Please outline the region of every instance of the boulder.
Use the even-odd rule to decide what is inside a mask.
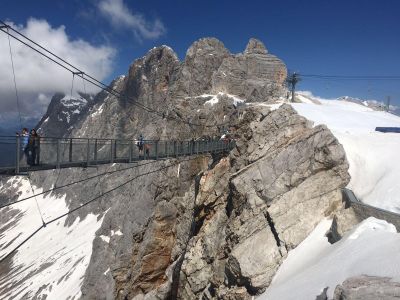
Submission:
[[[338,285],[335,289],[333,300],[374,300],[378,299],[393,300],[400,298],[400,283],[391,280],[391,278],[370,276],[355,276],[357,277],[352,277],[346,280],[340,285]]]

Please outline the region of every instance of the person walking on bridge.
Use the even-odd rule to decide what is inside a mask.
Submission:
[[[21,156],[20,154],[21,159],[25,156],[27,162],[28,164],[28,142],[29,138],[28,129],[23,127],[21,133],[16,133],[19,138],[20,142]]]
[[[139,157],[142,153],[143,154],[144,143],[144,139],[142,134],[141,133],[137,141],[137,145],[139,152]]]
[[[35,129],[32,129],[29,136],[27,148],[28,150],[28,157],[27,161],[29,166],[33,166],[36,165],[37,152],[39,145],[39,137]]]

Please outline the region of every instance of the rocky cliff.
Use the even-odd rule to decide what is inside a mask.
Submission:
[[[266,105],[278,100],[285,91],[286,66],[279,59],[269,53],[260,41],[252,39],[243,53],[233,55],[217,39],[207,38],[195,42],[189,49],[184,61],[180,62],[173,50],[165,46],[154,48],[131,65],[128,75],[117,79],[110,85],[124,97],[99,94],[95,102],[74,122],[72,130],[62,133],[67,136],[130,138],[142,133],[148,138],[181,139],[217,135],[228,127],[237,144],[228,155],[194,156],[181,161],[173,159],[145,164],[122,172],[117,176],[109,173],[71,188],[64,188],[48,194],[42,205],[49,205],[50,201],[65,201],[66,209],[72,210],[90,198],[130,179],[123,187],[105,195],[101,199],[70,214],[65,221],[55,224],[68,232],[57,250],[47,258],[21,263],[21,257],[31,257],[29,248],[23,248],[7,261],[7,268],[2,269],[0,291],[6,295],[40,299],[54,294],[75,273],[75,291],[68,296],[84,299],[249,299],[265,290],[289,251],[299,245],[323,218],[331,217],[343,211],[341,189],[349,182],[348,165],[343,148],[325,126],[314,126],[286,104],[275,110]],[[80,178],[127,166],[113,165],[84,170],[72,169],[32,173],[31,177],[35,189],[61,185]],[[84,240],[93,247],[89,254],[69,255],[75,228],[86,221],[93,223],[94,238]],[[18,198],[20,180],[1,181],[2,203]],[[0,221],[3,239],[11,221],[17,226],[25,212],[19,208],[7,211],[7,217]],[[45,282],[39,273],[53,274],[59,252],[66,260],[52,282]],[[58,231],[47,228],[51,234],[44,235],[42,242],[46,245]],[[30,282],[33,278],[41,287],[35,290]],[[141,109],[140,105],[150,108],[151,112]],[[257,102],[249,106],[244,102]]]
[[[56,93],[52,98],[47,110],[39,122],[36,127],[38,129],[40,135],[48,137],[61,137],[70,134],[74,128],[75,124],[85,115],[90,107],[95,103],[92,95],[80,93],[78,97],[67,96],[62,93]]]

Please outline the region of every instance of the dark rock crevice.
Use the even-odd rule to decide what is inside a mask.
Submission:
[[[275,225],[268,211],[267,211],[263,213],[268,223],[269,227],[270,228],[273,235],[275,239],[276,243],[279,249],[281,246],[282,241],[280,239],[277,230],[276,231]]]
[[[181,271],[182,267],[185,257],[185,255],[188,249],[190,240],[197,235],[200,229],[203,224],[204,218],[200,220],[198,218],[199,212],[200,210],[198,206],[194,204],[191,224],[187,239],[183,250],[180,256],[176,262],[173,271],[172,276],[172,280],[170,292],[167,298],[173,300],[178,299],[179,294],[180,278]],[[195,203],[198,196],[200,188],[200,181],[204,173],[202,172],[195,176],[194,182],[195,186],[194,194]]]

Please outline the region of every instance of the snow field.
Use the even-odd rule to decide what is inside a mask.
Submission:
[[[0,276],[0,299],[21,299],[27,292],[30,299],[37,293],[42,296],[47,295],[47,299],[63,299],[80,296],[80,287],[91,256],[93,240],[96,232],[102,223],[102,219],[98,220],[96,215],[90,214],[83,220],[77,218],[73,224],[68,227],[64,226],[65,218],[59,220],[46,226],[21,247],[12,258],[11,272],[6,277]],[[6,224],[0,229],[0,244],[5,245],[9,243],[5,248],[0,249],[0,257],[4,257],[11,249],[15,248],[18,244],[42,225],[39,213],[33,198],[26,201],[13,205],[12,209],[18,210],[18,214],[21,218],[12,218],[18,222],[4,231]],[[37,199],[45,221],[48,221],[68,211],[64,197],[57,198],[50,195],[44,198],[42,194]],[[27,179],[22,177],[12,177],[13,183],[22,193],[19,199],[32,195],[31,188]],[[43,190],[35,188],[35,194]],[[6,289],[12,285],[11,291]]]
[[[348,233],[339,241],[334,244],[329,243],[325,235],[331,224],[331,220],[324,219],[305,240],[296,248],[289,252],[288,256],[279,269],[267,291],[257,299],[263,300],[291,300],[314,299],[322,292],[324,288],[328,286],[328,299],[332,298],[336,285],[340,284],[349,277],[363,275],[389,277],[396,281],[400,280],[400,235],[392,224],[370,217],[359,224]]]

